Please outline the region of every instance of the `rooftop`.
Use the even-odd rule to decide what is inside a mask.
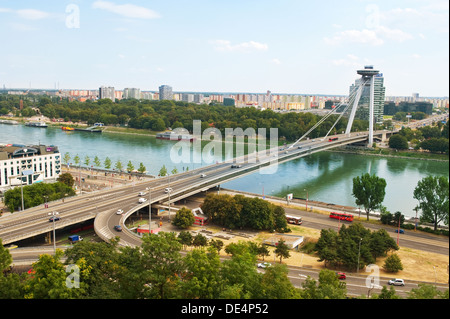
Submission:
[[[0,143],[0,160],[5,160],[14,158],[25,157],[50,154],[59,153],[58,147],[53,145],[48,146],[44,145],[32,145],[14,144],[10,144]]]

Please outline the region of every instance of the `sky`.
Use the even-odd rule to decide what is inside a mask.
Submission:
[[[415,92],[424,97],[449,97],[449,0],[345,0],[341,1],[321,0],[310,1],[300,0],[153,0],[149,1],[133,0],[71,0],[12,1],[0,0],[0,85],[7,88],[80,89],[97,89],[101,86],[113,86],[118,90],[128,87],[135,87],[145,91],[157,91],[161,84],[171,85],[175,92],[241,92],[264,93],[269,89],[274,93],[303,94],[348,95],[349,87],[358,77],[355,71],[371,64],[385,76],[386,96],[410,96]]]

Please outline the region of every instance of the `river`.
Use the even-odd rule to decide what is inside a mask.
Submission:
[[[392,213],[399,211],[410,218],[416,215],[414,209],[418,202],[413,197],[413,192],[419,180],[429,175],[449,176],[448,162],[370,156],[329,152],[322,152],[278,165],[277,173],[268,175],[257,173],[220,185],[225,188],[283,197],[290,193],[297,197],[326,202],[341,205],[356,206],[352,191],[352,179],[365,173],[375,174],[387,181],[386,194],[383,204]],[[169,172],[176,167],[179,172],[189,169],[194,169],[208,163],[173,163],[170,158],[172,147],[178,142],[159,140],[152,136],[112,133],[67,132],[55,127],[42,128],[28,127],[21,125],[12,125],[0,124],[0,143],[23,144],[41,144],[58,146],[63,157],[67,151],[72,159],[78,154],[82,163],[87,155],[92,164],[96,155],[103,164],[106,157],[110,158],[113,164],[120,160],[125,168],[129,160],[137,169],[141,161],[146,167],[149,175],[157,175],[164,164]],[[200,148],[194,149],[193,154],[201,154]],[[203,146],[209,143],[202,142]]]

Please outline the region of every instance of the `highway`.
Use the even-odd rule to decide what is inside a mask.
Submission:
[[[287,147],[278,147],[265,152],[264,156],[256,157],[251,155],[235,160],[241,167],[231,168],[231,161],[214,164],[168,177],[162,177],[149,181],[138,182],[131,186],[122,186],[111,189],[103,190],[68,198],[63,202],[52,203],[51,208],[36,207],[2,217],[0,221],[0,235],[4,245],[52,231],[54,225],[58,229],[95,218],[95,229],[99,236],[107,240],[119,234],[122,245],[138,245],[140,240],[125,229],[120,234],[114,230],[114,226],[118,223],[123,226],[126,218],[139,209],[145,207],[149,203],[139,204],[137,193],[152,188],[152,203],[168,201],[169,195],[163,190],[170,185],[171,189],[171,200],[179,200],[245,175],[254,173],[262,167],[287,161],[339,146],[367,140],[367,133],[353,133],[349,135],[337,135],[338,140],[331,142],[320,139],[305,140],[291,148]],[[53,224],[49,222],[49,214],[56,211],[60,219]],[[115,214],[118,209],[123,209],[126,213],[121,217]],[[378,135],[387,132],[382,130]]]

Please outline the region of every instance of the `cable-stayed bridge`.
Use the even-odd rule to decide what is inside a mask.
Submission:
[[[51,208],[36,207],[0,219],[0,234],[3,244],[7,244],[49,232],[88,220],[95,219],[94,224],[95,231],[103,240],[108,241],[116,236],[121,236],[120,245],[139,245],[141,239],[125,228],[125,220],[137,211],[154,203],[171,203],[209,189],[217,187],[226,182],[257,172],[264,174],[275,174],[279,164],[330,149],[351,144],[361,144],[371,146],[374,140],[384,141],[397,131],[373,131],[373,102],[370,103],[372,120],[369,120],[369,130],[365,132],[351,132],[351,128],[363,87],[370,85],[373,99],[373,77],[379,72],[369,68],[357,72],[363,77],[360,85],[349,98],[349,103],[339,105],[324,117],[300,138],[292,144],[252,153],[242,157],[203,167],[176,175],[158,178],[150,181],[136,183],[132,186],[124,186],[66,199],[64,203],[54,203]],[[324,137],[309,140],[308,135],[325,121],[330,115],[337,114],[338,109],[342,112]],[[350,113],[346,131],[341,134],[329,136],[336,124],[349,111]],[[49,222],[49,213],[58,211],[60,219],[55,222]],[[144,193],[145,202],[139,203],[137,193]],[[117,225],[121,225],[124,231],[118,232],[113,229]],[[117,214],[117,209],[122,209],[125,214]]]

